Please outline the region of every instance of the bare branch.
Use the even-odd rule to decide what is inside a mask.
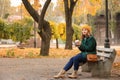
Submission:
[[[41,14],[40,18],[43,20],[44,20],[45,14],[48,7],[51,1],[52,0],[46,0],[46,1],[41,12]]]
[[[71,15],[72,15],[74,8],[78,0],[73,1],[75,0],[70,0],[70,9]]]
[[[39,20],[39,15],[37,11],[32,7],[28,0],[22,0],[23,3],[25,7],[29,13],[33,18],[37,23]]]

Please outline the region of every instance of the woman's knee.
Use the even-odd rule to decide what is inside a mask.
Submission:
[[[73,57],[73,61],[76,62],[76,61],[79,62],[77,61],[81,62],[83,58],[82,55],[78,54],[80,55],[77,55]]]
[[[71,57],[70,60],[73,60],[74,57]]]
[[[77,57],[73,57],[73,62],[75,62],[79,61],[79,58]]]
[[[75,56],[74,55],[73,60],[78,60],[83,57],[79,54]]]

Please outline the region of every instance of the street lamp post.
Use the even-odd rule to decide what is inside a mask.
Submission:
[[[105,0],[105,5],[106,17],[106,34],[105,38],[106,36],[104,47],[106,48],[110,48],[109,40],[108,35],[108,0]]]

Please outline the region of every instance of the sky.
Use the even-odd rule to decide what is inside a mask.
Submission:
[[[21,4],[22,1],[21,0],[10,0],[11,3],[11,6],[13,6],[15,7]],[[44,2],[45,0],[40,0],[41,3],[44,4]],[[57,0],[52,0],[53,3],[56,3]],[[56,4],[55,4],[56,5]]]

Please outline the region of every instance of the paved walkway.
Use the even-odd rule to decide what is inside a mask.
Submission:
[[[79,78],[77,79],[71,79],[67,78],[61,79],[54,79],[53,77],[64,65],[69,59],[70,58],[60,58],[62,59],[58,58],[60,59],[56,58],[44,58],[30,59],[26,59],[10,58],[0,58],[0,80],[120,80],[120,77],[112,77],[108,79],[102,79],[92,78],[90,73],[85,73],[84,71],[84,73],[79,71]],[[118,58],[120,61],[120,58],[117,57],[115,61],[118,61]],[[73,71],[71,70],[66,74],[69,74]]]

